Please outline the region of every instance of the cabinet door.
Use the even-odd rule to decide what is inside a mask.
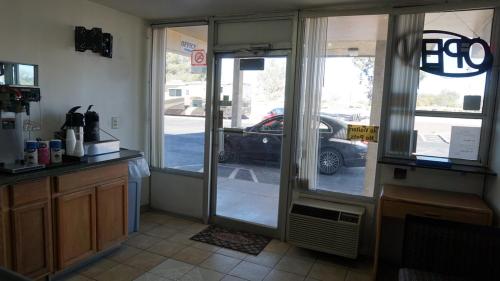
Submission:
[[[42,277],[52,271],[52,238],[51,231],[52,227],[51,220],[50,204],[48,198],[46,201],[35,203],[12,209],[13,233],[13,269],[20,274],[36,279]]]
[[[12,269],[11,264],[11,234],[10,211],[8,197],[8,187],[0,187],[0,266],[5,268]]]
[[[68,266],[88,257],[96,252],[96,216],[95,193],[95,188],[91,187],[84,190],[60,196],[56,198],[56,216],[57,222],[56,231],[57,235],[56,239],[57,249],[57,261],[58,269],[63,269]]]
[[[97,188],[97,232],[98,250],[100,251],[114,246],[125,240],[127,236],[128,226],[128,197],[127,182],[124,178],[100,185]]]

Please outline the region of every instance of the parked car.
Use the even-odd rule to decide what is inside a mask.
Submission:
[[[279,162],[281,158],[281,147],[283,132],[283,115],[277,115],[245,129],[240,133],[228,130],[224,134],[224,150],[219,153],[219,162],[247,160],[264,161],[268,162],[272,161]],[[346,139],[347,133],[347,124],[342,121],[327,115],[321,115],[320,132],[320,140],[318,160],[318,168],[320,173],[330,175],[335,174],[342,166],[351,167],[360,167],[365,165],[367,150],[367,145],[360,141],[350,141]]]
[[[279,115],[283,115],[284,113],[284,108],[275,108],[271,110],[265,114],[263,119],[265,120],[266,119]]]

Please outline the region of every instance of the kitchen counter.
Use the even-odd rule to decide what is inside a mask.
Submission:
[[[42,169],[16,174],[0,173],[0,186],[5,185],[10,185],[21,181],[30,180],[43,177],[52,176],[88,169],[106,165],[115,162],[119,162],[126,161],[143,157],[142,152],[134,150],[122,149],[118,152],[89,157],[84,162],[65,162],[58,164],[50,165]]]
[[[62,164],[50,165],[43,169],[17,174],[0,174],[0,267],[4,267],[33,280],[50,280],[53,276],[77,266],[105,252],[122,244],[128,237],[128,228],[129,192],[128,187],[129,161],[143,157],[142,152],[123,149],[118,152],[85,158],[83,162],[80,158],[66,158]],[[3,276],[0,269],[0,280],[4,280]]]

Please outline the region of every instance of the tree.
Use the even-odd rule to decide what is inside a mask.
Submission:
[[[283,64],[276,60],[266,60],[265,65],[265,71],[259,72],[258,76],[259,86],[260,90],[266,95],[266,97],[272,100],[283,98],[284,96],[286,69]]]
[[[360,84],[365,86],[365,93],[371,105],[371,103],[373,92],[374,69],[375,57],[353,57],[353,63],[359,68],[360,72]]]
[[[451,108],[456,110],[460,108],[461,104],[460,103],[460,96],[458,93],[447,90],[443,90],[438,94],[427,94],[423,93],[418,95],[417,102],[417,107],[427,108],[430,110],[438,110],[442,108]]]
[[[176,54],[171,52],[167,52],[166,57],[166,76],[167,80],[179,80],[184,82],[201,81],[205,80],[206,76],[205,74],[195,74],[191,73],[191,66],[190,57]]]

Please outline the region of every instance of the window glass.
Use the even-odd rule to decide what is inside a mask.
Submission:
[[[178,97],[182,96],[182,89],[168,89],[169,95],[171,97]]]
[[[482,123],[481,119],[444,118],[436,117],[432,117],[416,116],[414,128],[417,134],[416,155],[422,155],[429,156],[457,158],[457,154],[453,155],[453,151],[450,151],[450,143],[454,141],[457,142],[463,141],[472,145],[468,148],[477,151],[479,143],[479,136]],[[466,160],[478,160],[478,154],[476,152]],[[459,132],[469,132],[469,134],[464,134]],[[460,131],[456,131],[457,128],[463,129]],[[476,138],[476,143],[471,143],[475,140]],[[455,133],[452,135],[452,130]],[[464,158],[465,156],[459,158]]]
[[[19,70],[18,77],[18,83],[19,85],[23,85],[30,86],[35,85],[35,80],[34,82],[35,76],[35,66],[31,65],[27,65],[19,64],[18,67],[18,72]]]
[[[331,127],[330,135],[322,134],[319,140],[318,175],[317,189],[366,196],[373,196],[374,181],[377,156],[377,144],[347,140],[347,124],[370,125],[378,126],[380,117],[383,79],[388,21],[388,15],[371,15],[365,16],[328,17],[327,54],[325,65],[325,77],[321,100],[321,118],[320,133]]]
[[[204,151],[206,83],[206,63],[202,56],[206,55],[208,28],[204,26],[195,26],[167,28],[166,78],[164,115],[164,131],[165,135],[164,148],[164,167],[195,172],[203,172]]]
[[[488,77],[487,72],[469,77],[447,77],[426,72],[421,70],[419,76],[419,85],[417,93],[416,114],[414,129],[417,134],[413,141],[416,141],[415,154],[418,155],[453,158],[467,160],[478,160],[478,154],[480,143],[480,132],[482,123],[482,119],[462,118],[455,113],[467,114],[482,113],[484,107],[486,86]],[[469,38],[480,38],[490,45],[493,15],[493,10],[480,10],[432,13],[425,13],[424,33],[423,38],[437,40],[424,45],[426,49],[436,51],[446,45],[449,40],[455,40],[457,36],[439,33],[425,33],[425,30],[435,30],[454,33]],[[455,56],[444,53],[442,59],[444,73],[468,73],[478,71],[467,64],[467,59],[460,60]],[[457,154],[451,143],[464,141],[464,135],[469,133],[478,139],[469,139],[471,145],[472,154]],[[473,44],[469,51],[470,60],[475,64],[481,63],[484,59],[485,51],[479,44]],[[449,53],[457,53],[457,44],[449,44]],[[440,57],[436,56],[426,56],[433,62],[438,62]],[[433,112],[440,112],[439,116]],[[459,62],[463,62],[461,68]]]
[[[332,131],[329,126],[324,123],[325,122],[320,122],[319,129],[320,133],[327,133],[332,132]]]
[[[218,116],[223,116],[223,120],[218,120],[216,136],[218,140],[217,154],[218,159],[216,192],[217,196],[215,212],[218,216],[250,222],[254,224],[273,228],[277,228],[282,168],[281,162],[284,118],[282,114],[285,102],[288,56],[275,56],[253,57],[263,63],[263,68],[253,69],[245,67],[248,58],[217,57],[218,74],[215,79],[215,83],[218,87],[215,107],[219,110]]]
[[[486,73],[471,77],[456,78],[452,77],[446,77],[420,71],[420,80],[417,97],[417,110],[436,111],[467,112],[481,112],[484,98]],[[491,31],[493,15],[493,10],[475,10],[471,11],[463,11],[439,13],[427,13],[425,16],[424,30],[437,30],[451,32],[471,38],[479,37],[490,44]],[[443,60],[444,71],[451,73],[463,73],[475,71],[464,62],[463,68],[459,68],[457,64],[457,58],[444,55]],[[472,62],[477,64],[482,62],[484,53],[483,49],[478,44],[474,44],[471,49],[470,54]],[[457,37],[444,34],[429,33],[424,35],[424,39],[442,39],[443,45],[449,40]],[[479,106],[475,107],[467,107],[467,101],[471,101],[475,99]],[[450,52],[456,52],[457,48],[456,44],[450,44]],[[438,46],[436,43],[425,48],[432,50],[437,50]],[[437,61],[437,55],[430,58]]]
[[[333,138],[338,139],[344,140],[347,139],[347,125],[344,123],[339,123],[335,124],[332,124],[335,128],[333,132],[335,133],[332,136]]]

